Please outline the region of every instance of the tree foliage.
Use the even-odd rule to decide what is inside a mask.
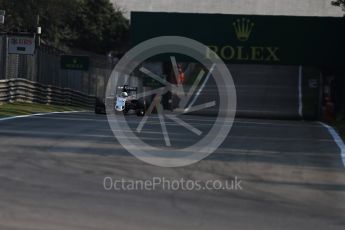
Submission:
[[[70,46],[100,53],[104,53],[116,49],[124,43],[128,38],[129,23],[119,10],[114,7],[108,0],[0,0],[0,9],[6,10],[6,21],[4,26],[6,31],[11,32],[34,32],[37,25],[37,15],[40,15],[40,25],[42,28],[42,38],[47,42],[55,46],[60,47]]]
[[[345,0],[334,0],[336,1],[332,1],[332,5],[341,7],[343,10],[344,12],[345,10]]]

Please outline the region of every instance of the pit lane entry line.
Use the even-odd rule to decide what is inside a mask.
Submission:
[[[12,116],[8,117],[0,118],[0,121],[4,121],[16,119],[23,118],[25,118],[37,116],[42,116],[56,114],[65,114],[72,113],[87,112],[85,111],[66,111],[62,112],[56,112],[42,113],[38,113],[26,115]]]

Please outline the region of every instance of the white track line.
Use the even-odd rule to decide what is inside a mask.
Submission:
[[[319,122],[321,125],[328,129],[329,132],[333,138],[335,142],[338,146],[341,151],[341,156],[343,165],[345,168],[345,145],[342,139],[339,135],[335,130],[335,129],[328,125],[324,123],[320,122]]]
[[[39,113],[26,115],[12,116],[10,117],[0,118],[0,121],[4,121],[16,119],[23,118],[25,118],[37,116],[42,116],[56,114],[65,114],[72,113],[85,112],[87,111],[66,111],[62,112],[57,112],[43,113]]]

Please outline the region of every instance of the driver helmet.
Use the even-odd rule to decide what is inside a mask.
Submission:
[[[128,93],[126,92],[122,92],[121,96],[124,97],[128,97]]]

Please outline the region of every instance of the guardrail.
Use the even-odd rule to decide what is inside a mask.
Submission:
[[[50,104],[63,105],[85,107],[93,107],[95,103],[95,97],[89,96],[81,92],[77,91],[67,88],[61,88],[49,85],[44,85],[24,79],[16,78],[17,79],[0,80],[0,103],[21,101],[22,102],[34,102],[44,104]]]

